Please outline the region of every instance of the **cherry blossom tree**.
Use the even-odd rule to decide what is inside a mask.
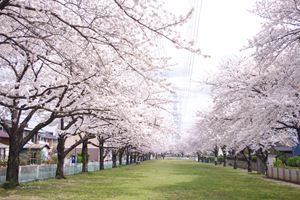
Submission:
[[[266,165],[268,150],[278,143],[290,145],[295,143],[296,135],[296,131],[285,131],[291,127],[282,126],[283,124],[296,122],[297,115],[294,114],[299,104],[293,88],[297,81],[290,72],[292,68],[288,68],[281,64],[282,60],[278,61],[268,68],[269,69],[262,72],[255,62],[245,58],[231,59],[224,63],[220,72],[213,81],[210,82],[215,105],[211,111],[203,115],[197,124],[196,130],[205,136],[198,137],[203,139],[200,144],[204,141],[210,145],[201,145],[211,150],[216,146],[221,148],[226,146],[227,150],[237,153],[241,151],[248,163],[248,170],[251,171],[251,154],[255,152]],[[293,62],[292,58],[289,58],[289,63]]]
[[[211,93],[214,100],[214,105],[211,111],[199,114],[198,118],[189,138],[192,148],[197,152],[214,151],[215,147],[221,148],[224,154],[228,151],[232,153],[236,159],[236,153],[242,153],[248,163],[248,170],[251,171],[251,160],[252,154],[256,154],[259,159],[263,162],[266,169],[266,163],[269,149],[277,144],[292,145],[300,141],[299,126],[299,66],[299,26],[300,2],[296,0],[259,0],[256,4],[256,9],[253,11],[264,19],[262,29],[250,42],[250,47],[254,49],[253,56],[242,54],[236,57],[228,58],[225,62],[221,64],[219,72],[208,83],[211,89]]]
[[[6,181],[18,183],[19,153],[24,145],[40,130],[59,118],[72,117],[83,115],[89,115],[93,112],[104,113],[111,110],[110,105],[124,102],[113,101],[113,96],[118,96],[114,87],[120,80],[119,85],[130,82],[121,75],[124,71],[137,74],[145,81],[161,85],[161,81],[155,80],[153,74],[155,70],[163,68],[166,64],[167,59],[156,56],[157,40],[164,39],[172,43],[177,47],[196,52],[198,51],[189,47],[191,43],[180,38],[179,32],[174,28],[183,24],[190,17],[191,11],[185,16],[177,17],[165,11],[162,5],[155,1],[142,0],[138,1],[91,1],[87,2],[79,1],[57,1],[41,0],[37,1],[11,0],[1,0],[0,5],[0,50],[0,68],[2,72],[0,76],[0,102],[1,124],[10,136],[10,153],[8,163]],[[23,129],[34,120],[38,122],[24,139],[23,137]],[[149,99],[148,104],[155,100]]]
[[[260,0],[256,2],[256,7],[253,12],[259,16],[264,20],[263,23],[262,29],[254,38],[250,43],[250,47],[256,48],[255,57],[259,61],[260,67],[266,67],[270,65],[273,61],[290,53],[297,54],[299,47],[299,23],[298,21],[300,13],[299,10],[300,2],[297,0]]]

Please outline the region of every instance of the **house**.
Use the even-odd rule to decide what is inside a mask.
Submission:
[[[8,143],[9,145],[9,137],[7,133],[3,131],[1,125],[0,128],[0,160],[6,160],[8,158],[9,148]]]
[[[286,158],[300,155],[300,144],[290,147],[289,146],[281,145],[278,144],[278,145],[272,148],[268,157],[268,163],[272,165],[276,159],[279,155],[285,159],[282,160],[288,159]]]
[[[39,131],[37,135],[34,136],[31,140],[32,143],[39,144],[46,144],[51,148],[56,147],[58,141],[58,137],[53,134],[55,133],[51,132],[42,130],[40,131]],[[27,128],[24,130],[23,137],[25,137],[29,134],[30,130],[31,129]]]
[[[38,134],[33,137],[30,142],[27,143],[23,148],[22,153],[21,151],[22,156],[19,157],[23,158],[21,160],[22,164],[39,164],[43,161],[47,161],[51,158],[51,154],[56,150],[56,148],[58,141],[58,137],[53,134],[53,132],[51,132],[42,130],[38,132]],[[29,133],[30,129],[26,129],[25,128],[23,137],[24,137]]]
[[[292,155],[295,156],[299,156],[300,154],[300,142],[299,144],[293,147],[292,148]]]
[[[43,143],[43,142],[49,145],[50,149],[51,148],[55,147],[55,149],[58,142],[58,137],[53,134],[53,132],[44,131],[40,131],[38,135],[36,135],[36,139],[37,138],[35,143]]]
[[[30,157],[25,159],[24,164],[26,163],[33,164],[37,163],[37,160],[48,160],[50,152],[54,151],[56,148],[58,142],[58,138],[51,132],[42,130],[37,133],[23,148],[21,157]],[[0,127],[0,159],[4,160],[8,159],[9,151],[9,135],[5,132],[1,126]],[[26,137],[29,133],[31,129],[27,128],[25,128],[23,135],[23,137]],[[40,159],[38,155],[42,156],[41,157]]]
[[[39,164],[43,161],[47,161],[49,158],[49,151],[50,147],[46,144],[39,144],[31,143],[32,142],[28,143],[24,146],[22,152],[21,150],[20,158],[21,164],[27,165],[28,164]]]
[[[292,157],[293,155],[292,147],[287,146],[283,146],[279,145],[281,146],[275,146],[274,149],[276,151],[284,154],[288,157]]]
[[[285,154],[287,158],[288,157],[296,156],[300,155],[300,144],[297,144],[297,145],[289,147],[290,146],[286,146],[280,145],[274,147],[274,150],[281,153]]]

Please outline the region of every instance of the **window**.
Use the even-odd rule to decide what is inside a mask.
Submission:
[[[33,143],[37,143],[38,141],[38,136],[36,135],[34,135],[31,140]]]
[[[30,164],[37,164],[37,152],[36,151],[32,151],[31,153]]]
[[[0,160],[4,160],[6,157],[6,149],[4,148],[0,148]]]

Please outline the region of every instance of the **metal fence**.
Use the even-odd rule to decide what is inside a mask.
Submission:
[[[40,180],[50,178],[54,178],[55,176],[56,168],[56,164],[52,164],[54,165],[34,165],[20,166],[19,169],[19,182],[26,182],[36,180]],[[76,164],[65,165],[64,167],[64,171],[65,175],[71,175],[80,173],[82,170],[82,163],[78,163]],[[88,171],[92,172],[93,171],[98,171],[99,169],[99,163],[97,162],[89,162],[88,165]],[[0,184],[4,183],[6,178],[6,167],[0,167]],[[104,164],[104,168],[107,169],[112,168],[112,162],[107,160]]]
[[[300,184],[300,169],[294,169],[278,168],[273,166],[269,166],[267,176],[270,178],[286,181],[295,183]]]

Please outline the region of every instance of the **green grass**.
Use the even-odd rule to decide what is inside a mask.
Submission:
[[[97,172],[70,176],[65,180],[57,180],[53,179],[42,181],[31,182],[22,185],[22,187],[14,190],[8,190],[0,189],[0,199],[14,200],[21,199],[25,200],[34,199],[56,199],[88,200],[97,199],[119,200],[134,199],[138,200],[149,199],[168,199],[172,200],[205,199],[257,199],[261,200],[272,199],[287,199],[295,200],[300,198],[300,188],[280,184],[268,181],[256,174],[249,174],[240,170],[234,170],[230,168],[216,167],[212,165],[202,164],[192,161],[170,160],[160,160],[158,161],[150,161],[144,162],[139,165],[135,165]]]

